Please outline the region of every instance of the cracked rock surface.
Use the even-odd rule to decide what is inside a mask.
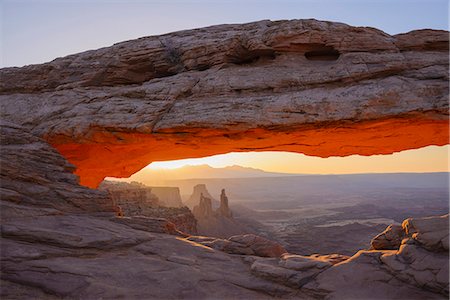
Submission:
[[[235,151],[289,151],[324,157],[335,156],[384,154],[431,145],[444,145],[448,143],[448,32],[436,30],[419,30],[392,36],[374,28],[349,26],[341,23],[312,20],[270,21],[266,20],[247,24],[221,25],[142,38],[56,59],[48,63],[0,70],[0,100],[2,120],[19,124],[48,141],[74,165],[83,185],[95,187],[107,176],[127,177],[153,161],[198,157]]]
[[[207,299],[212,298],[269,299],[275,298],[308,299],[446,299],[448,295],[448,216],[406,219],[402,226],[404,238],[397,250],[361,250],[352,257],[336,254],[304,256],[286,253],[279,244],[252,235],[236,236],[226,240],[204,237],[186,237],[177,231],[164,233],[165,220],[145,217],[116,218],[108,203],[112,201],[105,194],[78,185],[67,161],[41,139],[29,133],[22,127],[10,124],[2,124],[2,157],[9,160],[2,161],[1,216],[1,297],[5,299],[116,298],[138,299],[163,298]],[[26,174],[36,174],[38,179],[33,181]],[[57,192],[64,188],[64,193]]]
[[[311,255],[285,254],[282,248],[253,236],[236,237],[228,242],[187,238],[166,224],[164,220],[141,217],[117,219],[108,193],[85,187],[95,186],[106,176],[128,176],[152,161],[208,155],[232,151],[277,150],[300,152],[319,156],[387,153],[434,144],[448,144],[448,31],[423,30],[392,36],[375,29],[352,27],[344,24],[311,20],[264,21],[240,25],[222,25],[123,42],[109,47],[60,58],[46,64],[0,69],[1,143],[0,163],[1,265],[0,298],[5,299],[88,299],[92,298],[163,299],[177,298],[200,299],[223,298],[263,299],[448,299],[448,215],[406,220],[395,235],[388,229],[373,250],[362,250],[350,258],[337,254]],[[227,242],[239,251],[228,254]]]

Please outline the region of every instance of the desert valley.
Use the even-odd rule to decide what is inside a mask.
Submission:
[[[136,189],[148,189],[149,193],[153,190],[160,200],[163,206],[176,207],[186,206],[192,211],[200,202],[201,195],[211,200],[211,215],[206,217],[215,222],[205,223],[205,217],[196,217],[197,222],[201,221],[197,234],[225,238],[240,234],[256,234],[279,242],[290,252],[304,255],[335,252],[351,256],[361,249],[370,249],[370,240],[391,224],[400,224],[409,217],[422,217],[447,214],[449,210],[448,195],[449,173],[354,174],[350,175],[301,175],[264,172],[265,171],[237,166],[221,168],[213,168],[206,165],[200,166],[187,166],[172,170],[156,170],[144,169],[127,179],[112,179],[103,183],[122,188],[124,192]],[[232,218],[214,218],[212,211],[220,207],[222,188],[226,191]],[[172,191],[161,195],[162,189]],[[185,178],[191,176],[195,177],[204,176],[208,178]],[[170,180],[171,176],[185,179]],[[162,171],[166,175],[154,176]]]

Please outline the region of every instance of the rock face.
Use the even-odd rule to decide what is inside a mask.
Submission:
[[[449,215],[445,216],[413,219],[408,219],[403,222],[402,226],[404,238],[399,248],[395,250],[386,250],[360,251],[344,263],[336,266],[320,274],[304,287],[320,291],[326,291],[331,296],[337,298],[367,298],[371,292],[373,298],[392,298],[396,297],[405,298],[402,294],[407,293],[410,299],[424,297],[410,290],[410,286],[414,286],[438,293],[447,297],[449,292],[449,254],[448,250],[449,222]],[[398,236],[398,233],[387,233],[391,231],[397,232],[398,227],[391,226],[382,234],[386,237]],[[355,290],[355,286],[361,285],[365,282],[371,282],[371,286],[366,289]],[[387,247],[392,248],[393,242],[388,242]],[[375,240],[379,240],[381,236],[377,236]],[[385,289],[383,293],[380,289]]]
[[[192,213],[189,208],[185,207],[159,207],[151,210],[151,214],[149,211],[148,215],[153,217],[164,218],[173,223],[178,230],[185,233],[190,234],[198,234],[197,227],[197,221]]]
[[[146,210],[158,207],[160,205],[158,197],[152,193],[152,189],[137,183],[129,183],[119,182],[115,183],[111,182],[103,181],[99,188],[101,190],[106,190],[110,195],[114,204],[121,213],[127,216],[138,215],[145,215]]]
[[[186,202],[187,206],[192,209],[196,206],[201,202],[201,198],[202,196],[205,198],[210,199],[211,205],[211,207],[217,207],[217,205],[218,201],[212,197],[208,190],[207,189],[205,184],[198,184],[193,187],[193,192],[189,198]]]
[[[404,221],[402,225],[405,234],[412,238],[415,242],[419,243],[423,247],[432,251],[449,251],[449,236],[448,232],[449,228],[449,214],[438,218],[434,217],[422,218],[410,218]]]
[[[128,176],[152,161],[201,156],[233,151],[286,150],[321,156],[359,154],[368,155],[448,143],[448,32],[423,30],[392,37],[373,28],[356,28],[343,24],[311,20],[265,21],[241,25],[224,25],[125,42],[106,48],[65,57],[46,64],[0,70],[1,140],[0,167],[1,243],[1,299],[88,299],[92,298],[171,299],[239,298],[248,299],[296,298],[301,299],[448,299],[448,216],[406,220],[402,226],[405,237],[397,250],[363,250],[349,258],[337,255],[321,256],[282,255],[280,245],[252,235],[237,236],[227,240],[203,238],[191,241],[168,220],[144,216],[116,217],[112,198],[105,192],[80,186],[74,170],[84,185],[97,186],[105,176]]]
[[[79,185],[76,175],[72,174],[75,167],[69,163],[53,148],[42,139],[27,132],[23,127],[9,123],[0,123],[1,137],[0,141],[1,151],[0,159],[1,199],[1,212],[2,220],[13,218],[32,216],[36,214],[58,214],[62,211],[77,213],[114,212],[113,201],[105,191],[93,190]]]
[[[158,232],[165,233],[168,226],[167,221],[171,223],[180,231],[189,234],[197,234],[197,222],[194,216],[187,207],[168,207],[162,206],[157,196],[153,194],[153,189],[137,182],[128,183],[122,182],[113,182],[103,181],[99,189],[108,191],[112,199],[115,206],[122,216],[129,217],[133,217],[131,221],[135,223],[138,217],[145,221],[144,223],[150,223],[149,219],[156,223],[153,227],[162,229],[156,231],[156,229],[152,232]],[[179,194],[179,188],[169,188],[167,189],[161,188],[158,193],[166,197],[171,196],[176,199],[175,195]],[[117,219],[124,222],[131,223],[127,219]],[[157,221],[161,219],[164,221]]]
[[[186,239],[222,251],[232,254],[251,255],[266,257],[279,257],[287,252],[280,244],[252,234],[248,234],[242,235],[233,236],[228,239],[219,239],[211,237],[196,236],[192,236]]]
[[[402,226],[392,224],[387,227],[385,231],[381,233],[372,239],[371,244],[371,248],[377,250],[394,250],[399,248],[403,239],[405,237],[405,233],[403,230]]]
[[[317,255],[307,256],[287,254],[281,245],[253,235],[235,236],[226,240],[206,237],[186,237],[165,219],[137,216],[119,218],[114,216],[111,199],[106,193],[79,186],[68,162],[42,140],[18,126],[2,124],[2,186],[0,190],[2,213],[0,253],[2,276],[1,297],[6,299],[87,298],[128,298],[145,299],[190,298],[201,299],[213,297],[255,299],[288,298],[311,299],[448,299],[448,216],[405,220],[402,227],[405,237],[397,250],[362,250],[350,258],[340,255]]]
[[[182,207],[183,205],[180,194],[180,191],[178,187],[151,187],[152,191],[152,193],[156,195],[161,202],[162,205],[168,207]]]
[[[21,125],[39,136],[43,137],[74,165],[83,185],[95,187],[107,176],[127,177],[151,162],[192,157],[199,157],[234,151],[289,151],[324,157],[333,156],[384,154],[431,145],[444,145],[448,143],[448,31],[418,30],[404,34],[392,36],[376,29],[315,20],[265,21],[246,24],[217,26],[150,37],[119,43],[113,46],[60,58],[45,64],[2,69],[0,87],[1,119]]]
[[[217,211],[218,214],[223,217],[230,218],[232,217],[232,213],[229,207],[228,202],[228,198],[225,193],[225,189],[222,189],[220,197],[220,205]]]
[[[189,200],[190,202],[197,198],[197,193],[200,193],[199,202],[192,210],[193,214],[197,221],[197,225],[198,233],[202,235],[223,238],[228,238],[234,235],[239,235],[251,233],[255,231],[232,217],[232,213],[228,205],[228,199],[223,188],[220,197],[221,200],[218,209],[213,209],[213,200],[209,197],[204,196],[203,191],[207,193],[210,196],[204,184],[199,184],[194,187],[194,191]]]
[[[214,214],[212,208],[212,202],[210,198],[203,196],[203,194],[200,194],[200,200],[198,205],[193,208],[193,213],[197,220],[209,219],[214,217]]]

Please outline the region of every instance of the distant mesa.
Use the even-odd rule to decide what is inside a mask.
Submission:
[[[129,183],[121,182],[103,181],[98,189],[107,191],[111,198],[118,217],[133,217],[135,223],[136,217],[143,218],[161,218],[165,219],[174,225],[176,229],[188,234],[197,234],[197,222],[190,210],[182,205],[179,189],[175,187],[149,187],[143,184],[136,182]],[[139,224],[139,226],[149,226],[144,224]],[[122,223],[126,221],[122,220]]]
[[[105,180],[100,184],[99,189],[104,190],[108,190],[117,201],[123,202],[122,198],[124,199],[131,200],[137,198],[145,198],[148,202],[153,196],[153,201],[156,201],[153,206],[176,207],[180,207],[184,206],[181,199],[180,191],[178,187],[153,187],[139,182],[133,181],[131,183]]]
[[[184,206],[180,195],[180,189],[177,187],[156,187],[152,186],[151,189],[152,189],[152,193],[156,195],[157,197],[163,201],[164,205],[164,206],[171,207],[180,207]]]

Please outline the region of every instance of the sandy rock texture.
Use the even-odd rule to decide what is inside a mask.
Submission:
[[[252,234],[247,234],[243,235],[239,235],[233,236],[228,239],[223,239],[211,237],[197,236],[192,236],[186,239],[195,242],[231,254],[254,255],[264,257],[279,257],[287,252],[280,244],[262,237]]]
[[[324,297],[328,299],[444,299],[448,297],[449,291],[449,255],[448,248],[442,247],[442,242],[449,238],[448,215],[405,220],[403,224],[403,232],[404,238],[395,250],[362,250],[350,257],[337,254],[329,255],[317,255],[305,256],[285,254],[280,258],[254,258],[251,262],[251,271],[257,276],[292,287],[301,287],[302,291],[314,297]],[[416,224],[413,234],[410,230],[411,224]],[[390,226],[387,230],[396,230],[396,227]],[[392,243],[387,243],[387,248],[392,248]],[[416,237],[427,236],[421,240]],[[386,230],[382,235],[386,236]]]
[[[205,156],[233,151],[252,151],[277,150],[298,152],[322,157],[336,156],[384,154],[431,145],[448,144],[448,31],[420,30],[393,36],[373,28],[349,26],[345,24],[313,20],[270,21],[266,20],[247,24],[221,25],[142,38],[57,59],[46,64],[0,69],[1,119],[22,125],[48,141],[76,167],[82,184],[94,187],[106,176],[126,177],[153,161]]]
[[[252,235],[236,236],[226,240],[212,238],[187,237],[163,219],[142,216],[116,217],[111,207],[112,200],[103,193],[80,186],[71,172],[70,164],[43,140],[29,133],[23,127],[2,123],[2,157],[9,158],[2,161],[2,186],[0,193],[2,223],[0,248],[1,284],[0,296],[4,299],[116,298],[137,299],[166,299],[170,298],[205,299],[215,298],[266,299],[278,298],[305,299],[418,299],[448,299],[448,247],[443,246],[448,240],[448,216],[406,220],[403,224],[405,238],[397,250],[362,250],[350,258],[339,254],[305,256],[286,253],[280,245],[263,238]]]
[[[106,176],[128,176],[152,161],[201,156],[234,151],[286,150],[320,156],[387,153],[434,144],[448,144],[448,31],[421,30],[392,37],[376,29],[352,27],[344,24],[311,20],[264,21],[240,25],[222,25],[123,42],[109,47],[60,58],[45,64],[0,70],[1,163],[0,174],[1,235],[0,252],[1,280],[0,298],[5,299],[105,299],[116,298],[139,299],[235,299],[324,299],[448,299],[448,215],[406,220],[402,225],[401,244],[388,242],[390,249],[362,250],[350,258],[338,254],[305,256],[285,253],[280,245],[252,235],[237,236],[226,240],[192,239],[177,231],[173,224],[163,219],[142,216],[118,217],[108,193],[84,187],[95,186]],[[385,232],[385,240],[394,241],[393,236]]]
[[[0,141],[0,154],[1,209],[2,220],[11,218],[24,217],[38,213],[53,213],[57,214],[59,210],[81,213],[86,212],[113,212],[113,202],[106,192],[87,188],[79,185],[77,176],[71,173],[76,169],[51,146],[40,138],[26,131],[23,127],[10,123],[1,122],[0,127],[1,136]],[[34,208],[39,206],[40,212]]]

